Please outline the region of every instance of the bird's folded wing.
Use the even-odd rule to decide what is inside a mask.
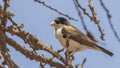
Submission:
[[[81,44],[87,45],[88,46],[96,48],[95,47],[93,44],[95,43],[91,40],[85,35],[76,28],[73,26],[67,26],[62,29],[63,36],[69,37],[68,38],[73,40]]]
[[[69,38],[67,39],[71,39],[79,43],[89,47],[92,47],[93,49],[101,51],[111,56],[113,55],[113,53],[107,50],[100,46],[99,46],[93,41],[88,37],[78,30],[78,29],[73,26],[67,26],[63,28],[62,31],[63,35],[67,37]]]

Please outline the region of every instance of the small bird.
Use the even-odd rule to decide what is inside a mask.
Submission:
[[[96,42],[95,42],[88,37],[88,36],[84,34],[79,30],[77,28],[70,24],[68,20],[62,17],[59,17],[57,18],[49,24],[54,27],[55,31],[54,29],[54,33],[56,37],[64,48],[66,48],[66,50],[67,50],[72,53],[73,53],[73,54],[77,52],[87,50],[85,49],[90,49],[94,50],[101,51],[109,55],[109,56],[113,56],[113,53],[96,44]]]

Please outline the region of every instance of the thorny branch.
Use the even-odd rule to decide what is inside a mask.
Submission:
[[[35,0],[35,2],[39,2],[37,3],[41,4],[46,7],[56,12],[61,15],[66,17],[71,20],[78,21],[78,20],[74,18],[69,16],[69,15],[63,13],[52,7],[44,3],[46,2],[39,0]]]
[[[78,0],[73,0],[73,3],[74,3],[76,9],[81,20],[81,23],[82,23],[83,27],[86,32],[89,32],[86,25],[85,24],[84,20],[83,20],[83,17],[82,18],[81,11],[79,10],[79,7],[84,10],[80,5],[78,2]],[[84,11],[84,12],[86,12]],[[78,6],[79,6],[79,7]],[[89,16],[89,15],[88,15]]]
[[[4,3],[2,8],[2,6],[0,6],[0,55],[3,55],[2,56],[2,57],[0,56],[0,59],[3,58],[4,60],[3,64],[1,66],[0,64],[0,68],[4,68],[4,65],[6,65],[10,68],[19,68],[14,62],[11,58],[10,56],[8,47],[5,45],[9,44],[9,46],[13,47],[15,49],[25,56],[31,60],[34,60],[40,62],[41,67],[45,68],[44,67],[46,63],[47,64],[51,66],[51,67],[62,68],[68,68],[66,67],[71,68],[69,67],[73,68],[73,66],[71,62],[72,62],[72,59],[70,59],[71,55],[69,57],[69,53],[66,57],[66,59],[58,53],[60,52],[64,50],[64,49],[61,50],[57,52],[55,51],[50,47],[49,47],[40,40],[31,34],[27,32],[26,32],[20,28],[23,28],[23,25],[18,25],[12,18],[13,15],[14,17],[14,13],[12,13],[8,11],[7,10],[8,6],[9,8],[9,1],[11,0],[3,0]],[[92,13],[92,16],[89,15],[89,13],[87,13],[86,9],[81,6],[78,1],[79,0],[73,0],[75,4],[75,6],[84,28],[87,32],[88,33],[90,33],[87,28],[84,21],[83,16],[82,18],[81,13],[79,9],[81,9],[85,15],[86,15],[93,21],[98,25],[99,31],[100,31],[102,36],[101,35],[101,39],[103,39],[103,36],[104,34],[99,23],[99,21],[96,16],[96,14],[94,10],[94,8],[91,2],[91,0],[88,0],[89,7]],[[29,46],[34,50],[29,50],[24,47],[17,42],[11,38],[10,38],[5,34],[8,33],[9,33],[18,37],[24,41],[24,42],[29,44]],[[48,5],[43,1],[39,0],[33,0],[52,10],[63,16],[64,16],[72,20],[78,21],[72,17],[71,17],[68,15],[63,13],[52,7]],[[102,6],[106,12],[108,17],[108,21],[110,22],[110,25],[118,40],[120,41],[116,32],[112,25],[111,20],[111,16],[108,10],[103,3],[102,0],[100,0]],[[49,57],[45,57],[44,54],[40,55],[34,52],[38,50],[43,50],[51,54],[52,56],[52,58]],[[8,19],[12,24],[11,26],[6,26],[7,22]],[[83,68],[84,64],[86,61],[86,59],[84,59],[82,64],[80,64],[81,68]],[[57,62],[53,60],[53,58],[57,58],[60,62]],[[69,44],[68,45],[69,47]],[[63,63],[60,63],[61,62]]]
[[[98,27],[98,28],[101,34],[101,37],[100,37],[103,41],[104,39],[104,33],[99,23],[99,21],[96,16],[96,14],[94,10],[94,8],[91,2],[91,0],[88,0],[88,5],[92,13],[92,16],[89,15],[89,13],[87,13],[86,9],[81,6],[78,1],[79,0],[75,0],[77,5],[78,5],[78,7],[82,10],[84,14],[88,16],[91,20],[95,22],[96,25],[97,23]]]
[[[56,53],[58,52],[56,52],[49,47],[40,40],[35,37],[27,32],[26,32],[22,30],[16,29],[16,27],[10,26],[3,29],[6,30],[4,31],[11,33],[9,34],[15,35],[19,37],[24,40],[24,42],[29,44],[31,48],[33,48],[35,50],[44,50],[48,52],[54,56],[55,57],[62,61],[64,64],[65,62],[64,58],[60,55]]]
[[[1,21],[2,25],[5,26],[7,21],[7,16],[8,18],[6,11],[7,13],[7,9],[9,6],[9,0],[3,0],[4,2],[4,6],[2,11],[4,11],[1,13],[4,13],[3,18]]]
[[[78,2],[77,0],[73,0],[73,2],[78,13],[78,17],[79,16],[84,29],[86,32],[88,37],[92,39],[93,41],[97,42],[97,41],[94,37],[91,32],[90,33],[84,21],[84,19],[78,6],[80,6],[81,8],[82,9],[83,9]],[[85,11],[84,11],[85,13],[87,12]],[[88,14],[87,14],[88,16],[90,15]]]
[[[14,16],[14,14],[9,12],[10,11],[6,11],[8,6],[9,0],[7,1],[8,0],[4,0],[5,4],[3,10],[1,5],[0,7],[0,35],[1,33],[0,38],[1,38],[0,41],[0,50],[3,57],[5,61],[4,60],[4,64],[5,64],[10,68],[19,68],[10,58],[10,54],[9,56],[7,48],[6,45],[7,42],[10,45],[14,47],[14,48],[20,52],[28,58],[33,59],[37,61],[43,62],[45,63],[46,61],[48,65],[49,64],[51,66],[63,68],[66,68],[63,65],[65,63],[65,59],[60,55],[52,49],[51,48],[47,46],[42,42],[32,35],[27,32],[21,30],[22,27],[23,29],[23,25],[20,25],[20,26],[17,24],[15,22],[12,18],[11,16]],[[57,62],[55,62],[51,59],[47,58],[37,55],[32,51],[27,50],[22,47],[15,41],[9,38],[7,38],[6,37],[5,33],[3,32],[5,32],[9,31],[7,32],[13,35],[15,35],[19,37],[24,40],[24,42],[29,44],[30,45],[32,49],[37,50],[44,50],[48,52],[61,61],[63,64],[61,64]],[[7,19],[11,21],[12,25],[13,26],[6,26],[7,22]],[[7,41],[6,43],[6,39],[7,39]]]
[[[95,25],[96,23],[101,34],[101,37],[100,37],[103,41],[104,39],[104,34],[103,30],[100,25],[99,23],[101,22],[97,19],[96,15],[97,15],[91,2],[91,0],[88,0],[88,5],[92,13],[92,19],[95,23]]]
[[[7,46],[6,46],[6,38],[4,32],[2,30],[0,30],[0,33],[1,35],[0,35],[0,50],[2,55],[4,59],[5,64],[8,65],[9,68],[18,68],[18,66],[11,59],[7,49]],[[1,29],[1,28],[0,28]]]
[[[78,9],[79,7],[83,12],[86,16],[87,15],[92,21],[92,17],[88,14],[90,13],[87,13],[86,9],[81,6],[78,1],[79,0],[75,0],[77,5],[78,5]]]
[[[32,60],[36,60],[37,61],[46,63],[53,67],[56,67],[65,68],[64,65],[61,64],[52,60],[45,57],[41,55],[37,55],[33,52],[26,49],[19,44],[15,41],[14,40],[7,37],[6,40],[7,38],[7,43],[21,53],[25,55],[23,56],[27,56],[25,57],[28,58]]]
[[[119,35],[118,35],[116,30],[115,30],[111,20],[111,15],[109,11],[104,4],[102,0],[99,0],[101,5],[105,11],[107,15],[108,21],[113,32],[118,41],[120,42],[120,38]]]
[[[4,4],[4,5],[3,9],[0,5],[0,19],[1,17],[0,22],[0,35],[1,33],[0,38],[0,49],[2,56],[4,59],[4,64],[8,66],[10,68],[18,68],[18,66],[12,61],[8,52],[8,50],[6,44],[6,34],[5,33],[2,29],[2,27],[5,27],[6,25],[7,19],[9,15],[10,14],[6,14],[8,13],[7,10],[7,9],[9,5],[9,0],[3,0]]]

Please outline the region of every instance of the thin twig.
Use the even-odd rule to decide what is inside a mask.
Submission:
[[[46,63],[40,62],[40,68],[45,68]]]
[[[92,19],[95,23],[95,25],[96,23],[101,34],[101,37],[99,37],[103,40],[104,40],[104,36],[105,34],[99,23],[101,22],[97,19],[96,15],[97,15],[91,2],[91,0],[88,0],[88,5],[92,13]]]
[[[75,65],[75,68],[84,68],[83,67],[86,61],[86,58],[84,58],[84,61],[83,59],[82,64],[78,63],[80,64]],[[79,66],[80,66],[81,67],[79,67]]]
[[[88,32],[87,26],[86,26],[83,18],[81,14],[81,10],[80,12],[78,5],[80,5],[77,0],[73,0],[73,2],[78,13],[78,15],[80,18],[82,24],[85,31]],[[83,9],[82,6],[81,8]],[[76,3],[76,1],[77,1],[77,2]]]
[[[81,65],[80,64],[80,68],[84,68],[83,67],[86,61],[86,59],[85,57]]]
[[[61,48],[63,49],[57,50],[57,53],[59,53],[63,52],[65,48]]]
[[[86,25],[84,21],[84,19],[82,15],[80,10],[79,9],[78,4],[80,7],[80,5],[77,0],[73,0],[73,2],[78,13],[78,17],[79,16],[84,29],[86,32],[88,37],[92,39],[93,41],[97,42],[97,41],[94,37],[91,32],[88,31],[90,30],[88,30]],[[83,9],[82,6],[81,8]],[[84,10],[84,12],[85,12],[85,11]]]
[[[101,34],[101,37],[100,37],[103,41],[104,39],[104,34],[103,30],[100,25],[99,22],[99,21],[96,16],[96,14],[94,10],[94,7],[92,5],[91,0],[88,0],[89,7],[92,13],[92,16],[89,15],[89,13],[87,13],[86,9],[81,6],[78,1],[79,0],[75,0],[77,5],[78,5],[78,7],[82,10],[84,14],[88,16],[91,20],[95,22],[96,25],[97,23],[98,27],[98,28]]]
[[[90,13],[87,13],[86,9],[81,6],[78,1],[79,0],[75,0],[77,5],[78,5],[78,7],[82,10],[85,15],[87,15],[92,21],[92,17],[88,14]]]
[[[78,20],[74,18],[69,16],[70,15],[65,14],[54,8],[48,5],[43,1],[39,0],[34,0],[34,1],[39,3],[40,4],[41,4],[46,7],[56,12],[61,15],[66,17],[71,20],[78,21]]]
[[[105,5],[104,4],[102,0],[99,0],[101,5],[105,11],[106,12],[108,21],[111,28],[115,36],[120,43],[120,38],[118,34],[117,33],[117,32],[114,27],[112,23],[111,18],[112,17],[109,11]]]
[[[7,19],[10,20],[13,25],[18,25],[13,21],[14,20],[10,17]]]

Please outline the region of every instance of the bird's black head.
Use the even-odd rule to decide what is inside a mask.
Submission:
[[[53,21],[57,24],[62,24],[67,25],[68,23],[66,19],[62,17],[59,17],[57,18]]]

